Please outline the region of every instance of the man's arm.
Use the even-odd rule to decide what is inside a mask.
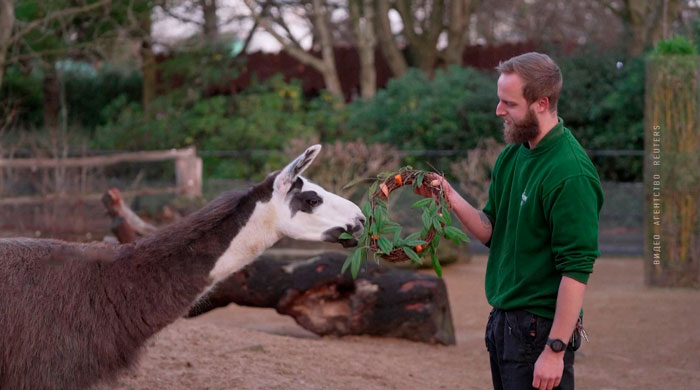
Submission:
[[[458,193],[452,187],[444,177],[430,172],[425,178],[432,180],[431,184],[435,187],[441,187],[448,204],[457,217],[469,232],[483,243],[487,243],[491,239],[492,233],[492,225],[489,219],[484,212],[475,208],[471,205]],[[417,188],[415,192],[426,197],[431,197],[433,194],[422,186]]]
[[[572,334],[578,318],[582,305],[586,284],[580,282],[567,276],[563,276],[558,291],[555,315],[553,323],[550,331],[549,338],[563,340],[567,345]],[[535,364],[533,380],[532,386],[539,389],[552,389],[559,385],[562,376],[564,364],[563,360],[565,351],[557,352],[552,351],[550,347],[546,346]]]
[[[467,230],[484,244],[490,240],[492,235],[492,225],[489,219],[484,212],[473,207],[460,195],[450,187],[449,194],[447,198],[450,205],[453,211],[460,221],[466,228]],[[448,184],[443,184],[443,188],[450,185]]]

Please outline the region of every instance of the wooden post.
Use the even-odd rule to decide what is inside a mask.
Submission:
[[[652,55],[647,63],[646,76],[645,141],[645,255],[646,283],[653,286],[667,286],[700,287],[700,225],[698,209],[700,194],[700,153],[700,122],[698,116],[698,87],[699,79],[697,55]]]
[[[175,161],[176,179],[176,184],[178,188],[178,194],[192,198],[202,196],[202,159],[196,156],[196,147],[190,147],[186,149],[186,153],[177,157]]]

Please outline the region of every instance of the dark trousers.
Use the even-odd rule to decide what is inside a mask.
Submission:
[[[493,309],[488,320],[485,339],[490,358],[491,369],[494,389],[499,390],[531,390],[534,373],[534,365],[545,346],[553,321],[521,310],[504,311],[497,309]],[[575,352],[568,346],[564,356],[564,369],[560,385],[554,389],[569,390],[574,390],[574,358]]]

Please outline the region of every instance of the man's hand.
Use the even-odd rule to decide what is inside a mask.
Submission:
[[[559,352],[554,352],[546,345],[543,351],[535,363],[532,387],[542,390],[551,390],[560,384],[564,368],[564,364],[563,360],[565,351]]]
[[[429,182],[432,187],[441,188],[443,192],[448,208],[452,208],[450,201],[450,197],[452,190],[451,186],[444,177],[440,175],[435,173],[430,172],[425,174],[424,181]],[[414,191],[416,194],[427,198],[429,197],[436,198],[436,194],[429,188],[424,185],[416,187]]]

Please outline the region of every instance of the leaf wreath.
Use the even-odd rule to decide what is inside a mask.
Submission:
[[[358,246],[348,257],[342,267],[343,274],[349,267],[352,275],[356,279],[363,262],[372,254],[375,261],[379,258],[392,262],[411,261],[422,265],[422,256],[429,252],[433,267],[438,276],[442,277],[442,269],[436,253],[437,246],[443,237],[459,244],[470,242],[468,236],[459,228],[452,226],[452,218],[441,188],[433,186],[425,179],[425,171],[416,170],[408,165],[395,172],[380,173],[368,190],[368,199],[361,208],[365,218],[364,231],[358,240]],[[422,231],[411,233],[406,238],[401,238],[402,226],[390,219],[387,202],[390,192],[408,185],[415,189],[420,186],[425,186],[433,192],[434,198],[426,198],[416,201],[411,207],[415,209],[421,209]],[[342,233],[340,239],[354,238],[348,233]]]

